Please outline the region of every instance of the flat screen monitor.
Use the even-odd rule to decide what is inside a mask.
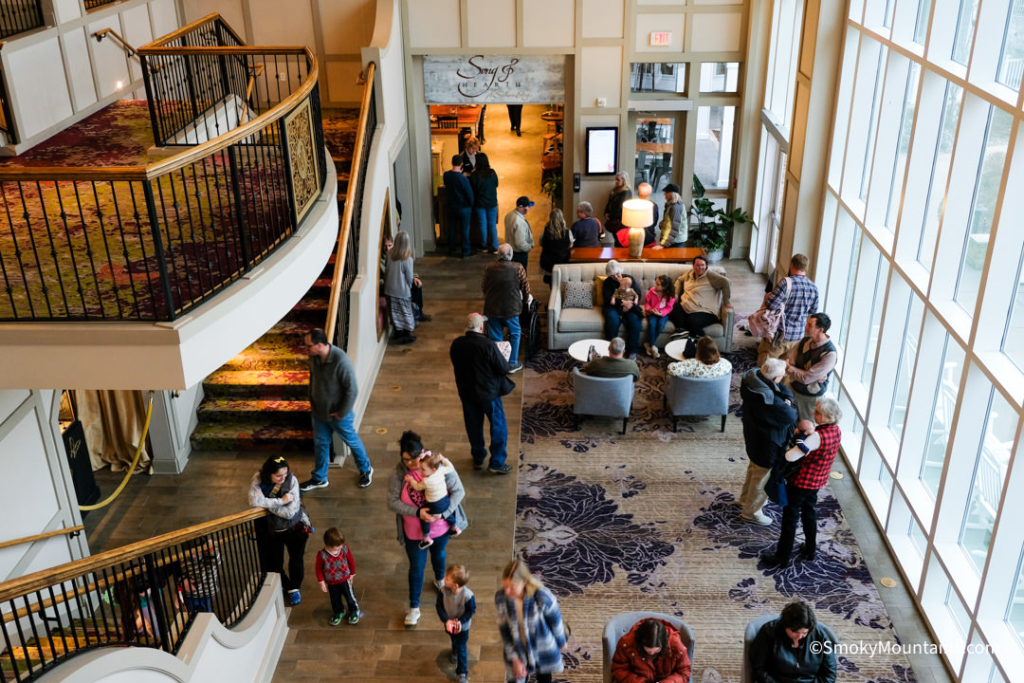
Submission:
[[[585,160],[587,175],[615,175],[617,171],[617,161],[618,147],[617,143],[618,133],[618,127],[588,127],[586,131]]]

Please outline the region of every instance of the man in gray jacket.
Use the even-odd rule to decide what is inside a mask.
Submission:
[[[355,428],[353,406],[358,393],[357,383],[352,364],[344,351],[330,343],[324,331],[320,329],[314,329],[304,337],[309,356],[309,395],[313,433],[315,463],[310,479],[300,485],[301,492],[328,486],[327,476],[330,445],[333,433],[337,433],[351,450],[360,473],[358,485],[364,488],[369,486],[372,480],[373,470],[365,448]]]

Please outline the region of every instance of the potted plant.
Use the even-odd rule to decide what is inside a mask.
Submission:
[[[712,200],[705,198],[706,190],[695,173],[692,182],[693,199],[689,212],[691,222],[689,238],[694,245],[705,249],[709,262],[716,262],[722,260],[725,248],[728,244],[729,231],[735,224],[754,223],[748,214],[742,208],[736,208],[729,212],[714,208]]]
[[[560,174],[552,174],[542,185],[542,191],[550,200],[553,208],[561,206],[563,195],[563,176]]]

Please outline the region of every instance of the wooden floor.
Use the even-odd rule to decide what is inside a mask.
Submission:
[[[443,681],[454,669],[447,661],[448,640],[434,611],[435,592],[427,581],[421,604],[423,614],[418,627],[407,628],[402,624],[407,604],[407,558],[396,538],[395,518],[386,505],[387,482],[399,459],[397,441],[404,428],[422,433],[426,447],[445,453],[459,470],[466,488],[471,528],[448,546],[448,562],[468,565],[479,608],[469,641],[471,681],[502,682],[504,670],[494,615],[493,596],[501,568],[511,558],[514,534],[516,475],[501,477],[473,470],[448,354],[451,339],[461,333],[466,314],[481,309],[479,282],[487,257],[479,255],[465,261],[432,255],[419,259],[415,269],[425,282],[426,309],[435,319],[417,329],[418,342],[408,347],[390,346],[374,386],[362,388],[372,392],[360,429],[376,472],[370,488],[358,489],[354,464],[330,471],[330,486],[303,497],[317,532],[306,555],[308,571],[301,605],[291,610],[290,631],[274,680],[282,683]],[[114,505],[85,519],[90,546],[95,553],[245,508],[247,485],[265,455],[243,453],[194,453],[184,474],[176,476],[135,477]],[[528,216],[538,240],[546,217],[546,200],[538,192],[541,123],[532,124],[527,110],[522,139],[508,133],[501,106],[489,114],[487,152],[501,177],[499,231],[501,236],[501,215],[519,194],[527,194],[539,204]],[[335,524],[346,533],[357,565],[356,594],[365,615],[359,625],[330,627],[327,595],[321,594],[312,575],[313,555],[323,530]],[[764,279],[739,261],[725,263],[733,283],[733,299],[738,312],[753,311],[761,301]],[[905,642],[930,642],[909,596],[900,588],[883,596]],[[849,477],[836,490],[858,536],[877,532]],[[509,423],[510,463],[517,459],[521,406],[521,386],[504,399]],[[897,576],[883,544],[861,542],[876,577]],[[950,680],[936,658],[914,661],[919,682]],[[530,258],[531,287],[540,300],[547,301],[548,289],[539,276],[539,247]],[[292,459],[294,471],[304,479],[313,461],[309,455]],[[121,475],[102,472],[97,476],[105,494],[114,488]]]

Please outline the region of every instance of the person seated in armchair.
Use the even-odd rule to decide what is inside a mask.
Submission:
[[[723,274],[709,271],[707,260],[703,255],[694,258],[692,270],[679,277],[675,284],[677,300],[673,309],[669,316],[675,327],[677,337],[704,337],[704,328],[720,322],[718,300],[719,293],[725,307],[731,307],[731,287],[729,279]]]
[[[611,664],[612,682],[617,683],[690,683],[692,664],[685,646],[676,627],[662,619],[648,618],[639,622],[619,640]]]
[[[640,371],[636,361],[624,358],[625,342],[621,337],[614,337],[609,344],[609,357],[600,357],[590,361],[583,366],[582,373],[595,377],[613,378],[632,375],[634,383],[640,379]]]

